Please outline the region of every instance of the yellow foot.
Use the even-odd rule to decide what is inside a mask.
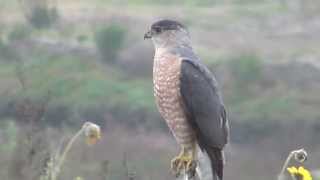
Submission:
[[[194,158],[194,152],[189,153],[184,150],[186,149],[182,148],[182,150],[178,156],[171,160],[171,169],[173,173],[177,176],[179,176],[181,172],[181,171],[186,173],[189,175],[194,176],[196,165]]]

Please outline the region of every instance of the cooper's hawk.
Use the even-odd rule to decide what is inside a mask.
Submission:
[[[196,160],[196,146],[198,145],[202,151],[206,152],[210,159],[213,179],[218,179],[222,180],[223,174],[223,149],[228,140],[229,128],[226,116],[226,112],[216,80],[207,67],[203,65],[193,51],[191,44],[189,33],[183,25],[178,22],[171,20],[163,20],[153,23],[150,29],[143,38],[151,38],[153,42],[155,49],[153,72],[154,93],[157,106],[162,116],[166,121],[176,140],[181,147],[181,153],[171,161],[171,169],[178,173],[184,168],[188,171],[194,170],[193,165]]]

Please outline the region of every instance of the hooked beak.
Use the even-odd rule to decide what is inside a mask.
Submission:
[[[151,31],[148,31],[148,32],[144,34],[144,39],[148,39],[152,38],[152,34]]]

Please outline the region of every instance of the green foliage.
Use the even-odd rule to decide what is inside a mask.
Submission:
[[[214,5],[218,2],[211,0],[205,0],[199,1],[187,0],[189,1],[185,1],[184,3],[191,6],[205,6],[203,7],[212,6]]]
[[[11,60],[16,58],[16,55],[14,51],[4,42],[0,39],[0,60],[2,60],[6,61]]]
[[[265,96],[262,94],[257,95],[259,96],[254,96],[248,97],[241,102],[237,105],[233,104],[232,109],[233,113],[237,114],[239,119],[248,122],[259,120],[266,120],[264,119],[272,120],[276,120],[278,121],[290,119],[295,119],[300,115],[290,112],[294,109],[298,110],[297,102],[290,96],[281,95],[277,96],[276,95],[270,96]]]
[[[143,80],[135,80],[124,78],[123,75],[116,72],[111,68],[98,66],[95,62],[89,61],[78,56],[59,55],[51,56],[46,56],[41,51],[34,56],[32,51],[28,52],[32,54],[30,60],[20,65],[23,76],[26,80],[26,89],[22,89],[19,84],[15,87],[16,91],[12,93],[8,94],[9,98],[18,101],[26,97],[36,101],[40,101],[48,96],[48,92],[50,92],[51,100],[44,119],[51,125],[56,126],[65,123],[75,123],[79,122],[79,116],[83,119],[88,119],[103,123],[104,121],[104,114],[108,111],[124,119],[131,117],[130,123],[136,123],[143,118],[154,116],[154,105],[151,83],[151,79]],[[18,81],[15,75],[15,68],[8,68],[13,65],[3,63],[0,69],[0,83],[3,81],[10,83]],[[11,80],[6,77],[10,76]],[[147,121],[152,122],[157,120]]]
[[[31,29],[27,26],[23,24],[18,24],[14,26],[12,30],[9,34],[8,37],[9,41],[16,41],[23,40],[29,37],[31,33]]]
[[[260,3],[264,3],[270,0],[262,0],[256,1],[258,0],[233,0],[233,3],[236,4],[255,4],[256,2],[256,4]]]
[[[58,13],[56,8],[50,8],[52,9],[41,7],[36,7],[34,8],[33,8],[31,13],[27,19],[32,26],[38,29],[48,28],[49,27],[57,21],[58,17]]]
[[[78,42],[81,43],[83,43],[87,41],[88,40],[88,36],[84,35],[79,35],[76,37]]]
[[[128,3],[126,4],[135,5],[148,5],[155,6],[160,5],[162,6],[170,4],[171,5],[180,5],[194,6],[208,6],[217,4],[217,1],[211,0],[200,0],[202,1],[186,0],[183,1],[179,0],[131,0],[126,2]],[[117,3],[119,3],[118,1]]]
[[[95,42],[100,54],[101,54],[102,58],[105,62],[115,62],[118,54],[124,44],[125,37],[126,33],[126,30],[122,27],[118,25],[113,24],[111,25],[102,27],[95,32]]]
[[[17,128],[14,122],[14,121],[6,119],[1,119],[0,122],[0,131],[2,132],[1,135],[1,139],[3,139],[2,143],[0,145],[0,153],[7,152],[9,152],[13,150],[16,145],[16,140]]]
[[[247,91],[250,87],[250,85],[257,83],[262,77],[262,65],[261,61],[257,56],[248,54],[250,55],[243,55],[229,61],[229,65],[235,82],[234,83],[236,87],[235,86],[236,89],[241,91],[242,92]]]

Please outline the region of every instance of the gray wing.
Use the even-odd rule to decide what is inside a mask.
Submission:
[[[203,65],[197,62],[189,60],[183,60],[181,66],[180,89],[182,97],[185,110],[188,117],[188,121],[194,129],[196,133],[197,139],[201,148],[209,147],[222,149],[228,140],[228,135],[229,127],[225,108],[223,104],[221,96],[217,88],[217,83],[214,77],[208,69]]]

